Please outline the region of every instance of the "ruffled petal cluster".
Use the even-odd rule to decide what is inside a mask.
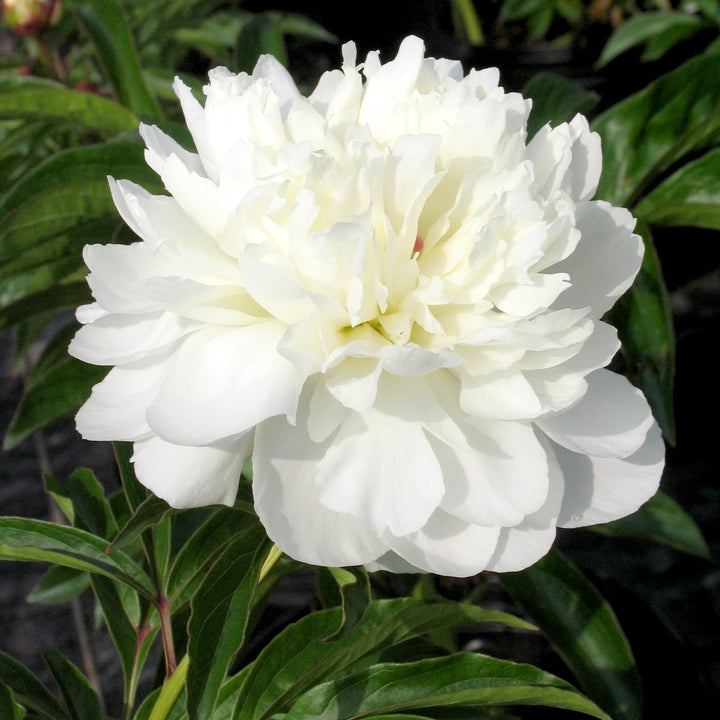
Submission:
[[[156,127],[141,126],[148,163],[162,179],[169,195],[155,196],[127,180],[110,181],[115,205],[140,240],[132,245],[89,245],[84,254],[95,302],[77,311],[82,326],[69,351],[89,363],[114,366],[76,416],[78,429],[87,439],[132,441],[136,473],[143,484],[177,508],[233,502],[244,460],[251,454],[255,508],[269,535],[285,553],[307,563],[469,576],[483,570],[517,571],[545,555],[557,528],[607,522],[634,511],[656,491],[664,462],[664,444],[643,395],[624,378],[605,369],[619,347],[616,331],[600,318],[632,283],[644,252],[629,212],[593,199],[601,168],[600,142],[582,116],[555,128],[545,127],[528,142],[525,128],[531,102],[499,87],[497,69],[464,72],[458,62],[425,58],[423,42],[409,36],[393,60],[382,65],[376,52],[357,65],[352,43],[343,48],[343,69],[325,73],[309,98],[301,95],[285,69],[271,57],[262,57],[251,75],[213,69],[203,107],[179,80],[174,84],[197,152],[188,152]]]

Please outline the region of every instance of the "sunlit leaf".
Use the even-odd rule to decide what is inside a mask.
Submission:
[[[0,559],[31,561],[41,561],[73,568],[92,573],[98,573],[119,581],[150,597],[154,597],[154,591],[150,580],[142,569],[130,558],[119,551],[111,555],[107,554],[108,542],[77,528],[63,526],[45,521],[24,518],[0,517]]]
[[[659,491],[637,511],[631,515],[613,522],[589,527],[588,529],[606,536],[650,541],[659,543],[707,560],[712,560],[708,545],[700,529],[694,520],[678,503],[665,493]]]
[[[162,118],[162,113],[155,99],[149,91],[144,81],[133,40],[122,9],[117,0],[94,0],[78,5],[76,11],[84,27],[95,46],[98,56],[121,104],[132,109],[137,115],[149,120],[156,120]]]
[[[615,720],[640,720],[642,707],[640,678],[627,640],[611,608],[595,588],[573,564],[556,551],[552,551],[532,567],[518,572],[501,574],[501,580],[516,602],[541,629],[570,668],[586,693]]]
[[[414,710],[448,709],[449,711],[467,709],[475,710],[506,705],[540,705],[571,710],[606,720],[611,718],[568,683],[531,665],[523,665],[478,654],[458,653],[448,657],[429,659],[411,663],[387,664],[376,665],[346,677],[313,688],[295,703],[286,716],[286,720],[354,720],[376,714],[403,713]]]
[[[720,148],[707,153],[695,160],[684,165],[645,196],[632,210],[635,214],[651,225],[698,227],[719,230],[720,224]]]
[[[592,123],[592,128],[601,135],[603,152],[603,169],[597,196],[614,204],[627,207],[635,204],[654,181],[687,153],[717,145],[720,137],[720,84],[716,82],[720,66],[720,55],[704,55],[691,60],[675,70],[657,79],[641,91],[608,109]]]

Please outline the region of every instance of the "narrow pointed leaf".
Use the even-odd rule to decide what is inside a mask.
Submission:
[[[609,716],[568,683],[531,665],[524,665],[477,654],[459,653],[451,656],[409,663],[376,665],[344,678],[315,687],[296,702],[284,720],[354,720],[372,715],[445,708],[449,710],[478,709],[508,705],[541,705],[581,712],[596,718],[610,720]]]
[[[113,448],[118,470],[128,504],[133,513],[148,496],[148,491],[140,484],[135,475],[133,467],[130,459],[133,452],[133,444],[126,442],[113,442]]]
[[[710,550],[701,530],[690,515],[674,500],[668,495],[659,491],[637,511],[631,515],[607,524],[592,526],[587,529],[607,536],[651,541],[659,543],[707,560],[712,560]]]
[[[254,528],[234,538],[209,570],[205,579],[194,595],[191,604],[192,612],[188,627],[188,652],[190,663],[186,685],[188,714],[191,720],[202,720],[211,717],[221,684],[225,678],[231,661],[242,645],[261,567],[272,545],[261,528]]]
[[[685,165],[679,169],[643,198],[633,209],[633,213],[651,225],[697,227],[719,230],[720,224],[720,149],[716,149]]]
[[[70,720],[68,713],[34,674],[21,663],[5,653],[0,651],[0,681],[10,688],[17,700],[33,711],[44,720]]]
[[[21,720],[26,715],[25,710],[14,701],[13,696],[9,688],[0,680],[0,718],[7,718],[7,720]]]
[[[43,289],[29,294],[22,293],[21,297],[14,299],[6,305],[0,299],[0,330],[24,321],[35,316],[44,314],[50,311],[56,312],[63,309],[73,308],[91,301],[91,295],[87,283],[78,279],[76,282],[72,276],[68,279],[62,277],[59,285],[54,279],[45,283]],[[0,296],[5,290],[0,283]]]
[[[112,551],[126,547],[130,544],[145,530],[156,525],[169,515],[177,511],[172,508],[163,500],[153,495],[149,495],[135,510],[130,518],[113,539],[110,547]]]
[[[144,571],[130,558],[120,551],[107,555],[108,542],[78,528],[62,526],[45,521],[24,518],[0,517],[0,559],[47,562],[113,578],[151,598],[155,593],[150,580]]]
[[[117,0],[94,0],[80,4],[76,11],[84,27],[94,44],[101,63],[120,102],[145,119],[156,120],[163,117],[159,106],[147,87],[143,78],[135,46],[122,9]]]
[[[326,642],[347,635],[360,622],[371,601],[371,593],[370,582],[366,570],[362,567],[350,567],[346,568],[318,568],[318,584],[325,597],[324,602],[325,608],[338,605],[342,608],[341,624],[334,633],[326,638]]]
[[[500,575],[503,583],[518,604],[545,634],[572,671],[586,693],[616,720],[639,720],[641,716],[641,684],[629,644],[611,608],[595,588],[573,564],[556,551],[551,552],[527,570]]]
[[[93,386],[104,378],[110,368],[89,365],[70,357],[50,370],[43,380],[25,392],[17,408],[5,435],[3,446],[6,450],[14,447],[37,430],[49,424],[73,415],[88,397]]]
[[[27,119],[33,121],[48,120],[58,124],[72,123],[95,133],[100,137],[108,139],[137,128],[139,121],[135,113],[113,101],[96,94],[69,89],[56,82],[29,76],[21,77],[7,77],[0,77],[0,119]]]
[[[603,170],[597,194],[600,198],[621,206],[632,206],[638,201],[651,183],[687,153],[717,145],[720,128],[720,85],[716,81],[720,67],[720,55],[712,54],[695,58],[650,84],[646,88],[607,110],[592,123],[592,128],[601,135],[603,151]]]
[[[233,720],[260,720],[289,710],[292,703],[302,694],[319,683],[348,674],[351,668],[356,669],[361,660],[375,653],[438,629],[470,625],[475,623],[498,622],[509,626],[528,629],[532,627],[516,617],[497,611],[489,611],[467,604],[445,603],[428,604],[405,598],[372,602],[362,620],[350,634],[331,642],[323,641],[338,628],[343,610],[337,608],[316,612],[287,627],[266,646],[252,665],[233,716]]]
[[[52,566],[43,576],[27,597],[28,602],[48,605],[65,602],[85,591],[89,587],[90,583],[88,574],[74,569],[61,566]]]
[[[709,24],[697,16],[681,12],[656,11],[658,12],[643,12],[627,19],[614,31],[604,46],[596,67],[602,67],[631,48],[646,45],[646,49],[641,59],[647,61],[658,59],[672,46],[692,35]]]
[[[250,528],[258,525],[257,518],[232,508],[223,507],[214,511],[201,526],[197,528],[183,545],[172,563],[167,584],[170,603],[175,608],[187,602],[203,579],[210,567],[224,550],[226,543],[236,536],[247,532]]]
[[[68,709],[70,717],[74,720],[102,720],[103,716],[99,699],[86,678],[75,665],[66,658],[56,649],[52,647],[46,650],[43,655],[57,683]]]
[[[75,526],[88,531],[99,537],[108,540],[117,533],[117,526],[103,487],[96,477],[93,471],[87,468],[79,468],[72,473],[67,483],[75,513]]]

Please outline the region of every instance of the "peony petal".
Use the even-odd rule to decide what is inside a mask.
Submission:
[[[388,537],[392,550],[419,570],[444,576],[459,577],[468,577],[476,574],[484,569],[495,549],[500,531],[495,527],[483,527],[462,521],[439,509],[433,515],[422,529],[404,537]]]
[[[246,327],[221,329],[210,328],[193,333],[180,347],[163,383],[147,414],[149,424],[157,434],[169,442],[185,445],[202,445],[247,431],[263,420],[274,415],[294,413],[297,401],[298,382],[294,367],[276,351],[283,329],[279,323],[264,322]]]
[[[462,389],[460,395],[460,403],[463,410],[474,417],[501,420],[529,420],[540,414],[542,407],[535,391],[522,372],[513,369],[494,373],[488,376],[473,376],[467,373],[461,373]]]
[[[148,407],[160,386],[165,372],[165,358],[158,358],[113,368],[104,379],[93,387],[90,397],[79,410],[76,416],[77,431],[87,440],[111,441],[109,440],[133,441],[146,437],[152,433],[145,416]]]
[[[614,207],[603,201],[579,202],[576,208],[578,227],[582,233],[580,241],[571,255],[551,268],[553,272],[565,272],[570,276],[571,286],[560,295],[554,304],[553,308],[577,308],[590,307],[594,317],[600,318],[631,285],[640,267],[644,250],[641,238],[632,233],[636,221],[627,210]]]
[[[601,457],[626,457],[632,454],[644,443],[648,431],[654,422],[649,406],[643,395],[625,377],[606,370],[598,370],[587,376],[588,390],[582,399],[569,409],[537,421],[537,426],[557,443],[574,452]]]
[[[657,491],[664,465],[665,448],[661,433],[657,425],[653,425],[648,432],[645,442],[635,453],[623,459],[588,456],[570,452],[560,447],[555,447],[555,454],[566,478],[564,496],[558,524],[562,527],[578,527],[612,521],[630,514],[636,510]]]
[[[499,526],[518,525],[525,516],[538,510],[546,501],[549,483],[547,454],[530,425],[513,422],[484,421],[476,427],[466,427],[469,449],[451,447],[433,440],[433,447],[441,465],[446,488],[441,507],[451,514],[471,523],[487,526]]]
[[[301,423],[292,427],[283,417],[275,417],[265,421],[256,427],[253,457],[253,489],[256,511],[270,538],[288,555],[301,562],[334,567],[371,563],[388,550],[387,544],[372,533],[363,519],[331,510],[319,501],[316,490],[316,470],[330,443],[318,444],[311,441]]]
[[[75,357],[89,363],[100,365],[122,364],[134,362],[167,350],[167,346],[172,344],[180,338],[198,328],[199,324],[169,312],[157,312],[139,317],[115,314],[98,318],[91,324],[80,328],[70,344],[68,352]]]
[[[232,505],[235,499],[244,460],[250,449],[252,433],[229,440],[218,446],[188,447],[168,443],[157,437],[135,442],[132,459],[139,481],[156,495],[175,508],[191,508],[215,504]]]
[[[547,447],[550,483],[547,498],[542,507],[528,516],[517,526],[502,528],[496,549],[492,557],[488,562],[486,569],[497,572],[511,572],[521,570],[535,563],[549,551],[555,539],[557,522],[563,497],[565,483],[562,471],[552,452],[552,447]]]
[[[359,517],[378,537],[387,531],[396,536],[415,531],[422,527],[439,503],[444,491],[441,469],[432,448],[420,425],[369,410],[361,414],[351,413],[342,423],[324,457],[319,461],[316,474],[318,500],[329,509]]]

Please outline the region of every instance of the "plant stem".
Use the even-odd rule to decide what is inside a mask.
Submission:
[[[190,658],[186,654],[177,666],[176,671],[172,676],[166,679],[150,714],[148,720],[165,720],[183,688]]]
[[[177,668],[177,663],[173,639],[172,628],[170,618],[168,598],[162,593],[158,599],[158,609],[160,621],[160,626],[164,652],[166,665],[166,677],[170,678]]]

